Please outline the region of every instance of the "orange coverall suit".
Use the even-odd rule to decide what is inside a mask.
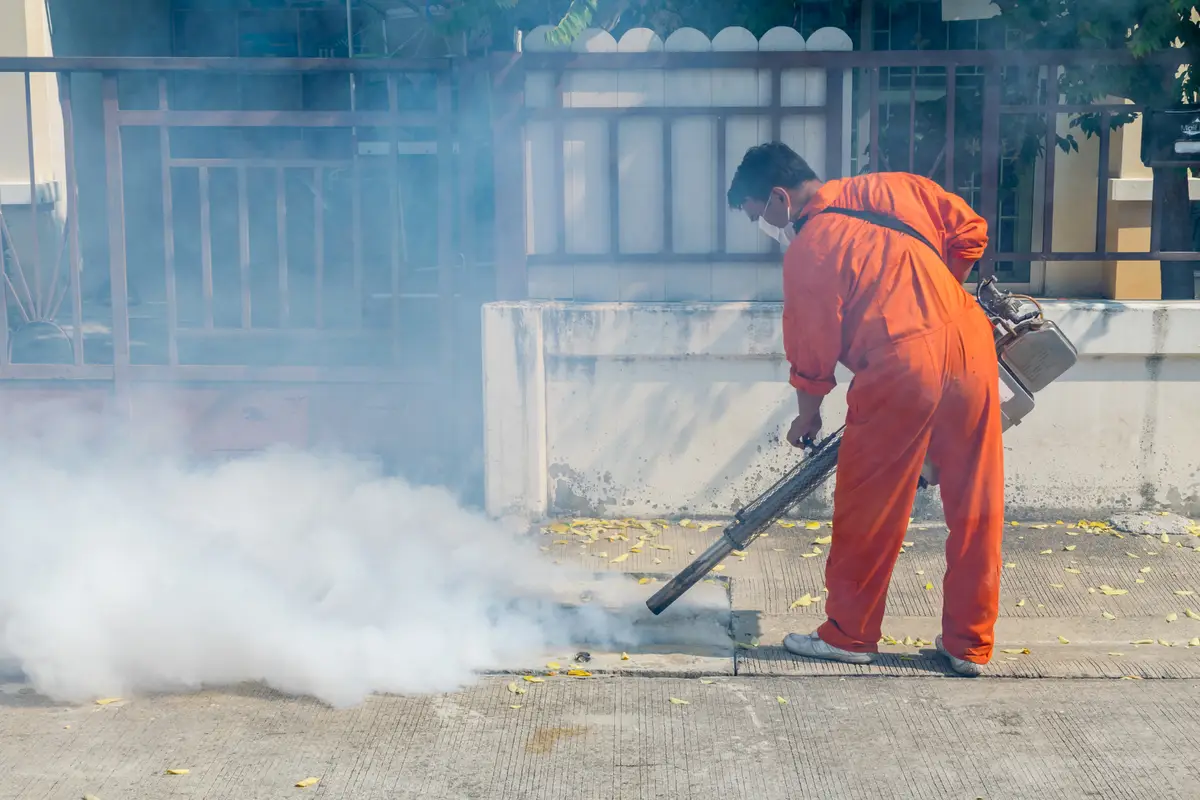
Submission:
[[[835,388],[834,367],[839,360],[855,374],[848,392],[847,422],[838,460],[834,498],[834,532],[826,570],[828,619],[819,629],[820,638],[833,646],[856,652],[877,652],[890,578],[907,529],[926,453],[939,470],[942,496],[949,533],[943,607],[943,643],[949,654],[982,664],[991,657],[998,606],[1003,521],[1003,461],[997,363],[989,321],[962,283],[974,262],[983,255],[987,242],[986,222],[961,199],[922,177],[899,173],[879,173],[825,183],[803,210],[784,260],[783,336],[793,387],[819,397]],[[941,250],[943,259],[914,237],[838,213],[819,213],[830,207],[887,214],[908,224]]]

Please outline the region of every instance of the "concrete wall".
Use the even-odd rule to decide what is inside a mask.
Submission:
[[[637,516],[726,515],[767,487],[797,456],[780,439],[795,410],[782,352],[779,305],[769,303],[675,304],[570,303],[529,301],[484,306],[486,503],[491,514]],[[1200,513],[1200,322],[1200,303],[1098,302],[1050,302],[1045,311],[1062,326],[1082,353],[1076,368],[1038,395],[1035,412],[1006,436],[1009,514],[1014,517],[1090,516],[1105,509],[1160,507]],[[826,425],[831,430],[842,423],[849,374],[840,375],[841,387],[827,400]],[[804,515],[828,516],[830,492],[800,510]],[[939,515],[934,492],[919,503],[918,515]]]

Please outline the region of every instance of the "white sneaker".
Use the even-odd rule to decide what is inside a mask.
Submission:
[[[941,635],[938,635],[935,640],[936,649],[948,660],[953,671],[960,675],[968,677],[979,677],[984,671],[985,665],[967,661],[956,657],[952,655],[944,648]]]
[[[788,634],[783,641],[784,648],[794,655],[810,658],[856,664],[870,664],[873,660],[875,654],[854,652],[835,647],[822,640],[816,631],[809,634]]]

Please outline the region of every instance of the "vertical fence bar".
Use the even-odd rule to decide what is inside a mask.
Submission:
[[[825,113],[826,131],[825,135],[826,145],[826,156],[825,175],[826,181],[842,177],[842,167],[844,158],[843,145],[846,132],[844,128],[844,72],[840,69],[830,69],[825,71],[827,84]]]
[[[619,139],[619,123],[616,118],[609,118],[607,125],[609,168],[608,172],[609,192],[609,253],[613,256],[614,261],[619,260],[620,251],[620,162]]]
[[[869,124],[869,151],[868,164],[871,172],[878,172],[883,171],[882,158],[879,148],[880,130],[880,104],[879,100],[880,88],[880,71],[878,67],[870,67],[868,71]]]
[[[1057,140],[1057,109],[1052,105],[1046,109],[1046,128],[1044,170],[1044,194],[1041,250],[1045,253],[1054,252],[1053,230],[1056,162]],[[1050,66],[1050,74],[1054,76],[1056,67]]]
[[[565,114],[563,83],[565,76],[560,70],[554,75],[555,114],[552,126],[554,195],[557,215],[555,255],[565,256],[566,250],[565,166],[564,162],[565,154],[564,118]]]
[[[324,172],[322,166],[315,166],[314,171],[314,302],[315,325],[319,329],[324,327],[323,300],[324,274],[325,266]]]
[[[84,365],[81,274],[82,268],[79,234],[78,177],[75,161],[75,137],[72,95],[72,73],[63,73],[59,82],[64,131],[64,145],[68,236],[69,288],[71,303],[72,335],[75,366]],[[6,342],[0,348],[0,359],[6,358]],[[0,300],[0,306],[7,306],[6,300]]]
[[[951,192],[955,191],[956,115],[957,66],[949,65],[946,71],[947,80],[946,89],[946,114],[944,163],[945,173],[945,189]]]
[[[390,228],[389,251],[390,281],[389,286],[391,338],[393,363],[398,364],[400,360],[400,327],[401,251],[401,240],[404,217],[399,183],[400,179],[400,131],[395,117],[398,113],[398,87],[395,74],[390,72],[387,76],[388,109],[391,116],[389,172],[389,186]]]
[[[1000,150],[1000,121],[1001,77],[999,67],[987,66],[984,73],[984,81],[981,158],[982,195],[980,212],[988,224],[990,239],[988,250],[980,266],[980,278],[990,278],[995,272],[995,254],[997,247],[998,193]]]
[[[1108,248],[1107,243],[1109,186],[1111,139],[1109,111],[1100,111],[1100,126],[1098,134],[1098,166],[1095,252],[1100,253],[1107,252]]]
[[[118,80],[115,73],[104,73],[102,80],[102,102],[105,137],[108,232],[114,372],[114,388],[119,398],[127,393],[128,368],[131,362],[128,304],[128,287],[123,178],[123,163],[119,113]]]
[[[210,173],[208,167],[201,166],[199,171],[200,236],[203,304],[203,324],[205,329],[213,330],[214,324],[213,273],[211,231],[211,204],[209,190]]]
[[[239,166],[237,170],[239,277],[241,304],[241,327],[248,331],[253,325],[252,307],[251,270],[249,230],[249,209],[247,179],[247,172],[245,166]]]
[[[719,209],[716,222],[716,252],[725,254],[727,246],[727,237],[726,232],[728,212],[724,200],[727,191],[726,182],[726,159],[727,137],[726,125],[727,119],[724,115],[718,114],[715,119],[716,133],[716,170],[716,191],[715,196],[718,201]]]
[[[43,319],[47,310],[46,305],[43,300],[43,284],[39,221],[40,202],[37,183],[32,101],[31,74],[25,71],[24,77],[26,137],[27,141],[28,176],[30,207],[30,219],[32,238],[34,296],[31,305],[30,312],[35,320]]]
[[[1161,252],[1163,235],[1162,225],[1165,188],[1165,182],[1159,174],[1154,177],[1159,178],[1152,181],[1151,215],[1150,228],[1150,251],[1156,253]]]
[[[769,69],[769,93],[768,116],[771,141],[780,141],[782,121],[781,86],[782,69],[775,65]],[[782,251],[779,242],[772,239],[768,243],[769,253],[778,254]],[[717,194],[718,199],[724,196],[724,189]]]
[[[279,307],[279,327],[288,327],[290,323],[290,298],[287,233],[286,178],[284,167],[277,167],[275,171],[276,218]]]
[[[670,118],[664,116],[661,121],[662,127],[662,140],[661,149],[662,153],[663,195],[663,230],[661,252],[667,254],[674,252],[673,235],[673,222],[674,218],[673,197],[673,124]]]
[[[495,198],[495,214],[493,248],[496,267],[495,293],[498,300],[522,300],[528,296],[528,256],[526,212],[526,148],[520,118],[524,103],[523,92],[524,73],[518,66],[498,79],[494,89],[493,113],[497,116],[492,121],[492,169]]]
[[[446,71],[437,75],[437,103],[438,125],[437,160],[438,180],[437,211],[438,297],[440,324],[439,347],[440,374],[447,387],[452,387],[450,381],[455,371],[455,348],[456,314],[454,270],[455,266],[454,241],[455,188],[454,115],[451,75]],[[450,435],[450,431],[443,430],[443,434]]]
[[[163,212],[164,274],[166,300],[167,352],[169,366],[174,366],[179,363],[178,344],[177,340],[178,322],[176,256],[174,230],[173,189],[170,159],[170,131],[166,126],[159,126],[160,172]],[[167,76],[159,75],[159,110],[167,110],[169,102]]]
[[[909,103],[908,169],[910,173],[915,172],[916,130],[916,124],[917,68],[912,66],[910,76]]]
[[[350,197],[351,211],[351,236],[352,282],[354,298],[354,316],[356,327],[361,328],[363,324],[364,294],[364,278],[362,236],[362,207],[361,194],[362,176],[358,128],[354,127],[351,132],[352,160]],[[353,108],[354,98],[354,75],[351,73],[351,103]]]

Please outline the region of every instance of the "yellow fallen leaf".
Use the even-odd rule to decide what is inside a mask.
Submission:
[[[1066,545],[1068,546],[1064,546],[1063,550],[1068,552],[1073,551],[1077,548],[1077,545]]]
[[[567,676],[576,677],[589,677],[593,674],[587,670],[577,669],[571,669],[566,672]]]
[[[321,778],[315,777],[309,777],[295,783],[295,787],[300,788],[305,788],[317,784]]]
[[[655,545],[654,548],[661,551],[671,551],[674,547],[667,545]]]
[[[679,522],[680,527],[690,527],[692,524],[692,520],[688,519],[681,519]]]
[[[1133,640],[1131,643],[1135,645],[1150,645],[1155,643],[1155,639],[1140,639],[1138,640]]]
[[[1012,648],[1008,649],[1003,649],[1002,652],[1006,654],[1015,655],[1030,654],[1031,651],[1027,648]]]
[[[621,660],[625,661],[630,660],[630,656],[625,652],[621,652]]]
[[[744,557],[748,554],[744,551],[738,550],[731,550],[731,554],[738,557]]]
[[[1046,549],[1039,552],[1039,555],[1043,555],[1052,554],[1052,549]]]
[[[831,544],[832,540],[832,535],[820,537],[813,540],[814,544],[822,545],[826,545]]]
[[[1189,647],[1196,647],[1200,646],[1200,638],[1192,638],[1187,645]]]
[[[555,523],[548,526],[548,530],[555,533],[565,533],[570,530],[569,526],[561,523]]]
[[[722,564],[718,564],[712,568],[713,573],[714,572],[719,572],[724,570],[726,565]]]
[[[933,590],[934,586],[931,582],[927,582],[924,588],[927,590]]]
[[[778,521],[777,524],[781,527],[786,529],[795,527],[797,523],[785,521]]]
[[[1009,524],[1014,527],[1018,527],[1020,523],[1016,521],[1011,521]]]
[[[1160,540],[1164,543],[1170,543],[1170,538],[1167,533],[1163,533],[1160,538]]]
[[[1164,618],[1168,623],[1176,621],[1178,617],[1177,613],[1171,612]]]
[[[1050,524],[1046,524],[1036,524],[1029,526],[1033,529],[1038,530],[1043,530],[1048,528]]]
[[[906,636],[903,641],[902,644],[906,646],[914,646],[914,641],[910,636]]]
[[[1023,598],[1017,602],[1015,606],[1019,608],[1025,606],[1026,602],[1027,601]]]
[[[107,705],[121,701],[122,698],[116,697],[111,698],[104,698],[96,700],[95,704],[103,706]]]
[[[807,593],[791,603],[790,608],[807,607],[813,603],[814,599],[810,594]]]
[[[510,705],[509,708],[514,710],[519,709],[522,707],[520,704],[513,704],[515,705]]]
[[[647,584],[653,581],[653,578],[647,577],[642,577],[638,579],[638,584],[643,585]]]
[[[1056,520],[1056,525],[1065,525],[1065,522],[1061,520]]]
[[[1136,580],[1135,578],[1135,583],[1140,584],[1144,584],[1145,580],[1141,578],[1137,578]]]
[[[701,523],[699,526],[699,531],[703,532],[715,527],[720,527],[722,523],[711,522],[707,523]]]
[[[911,547],[915,545],[915,542],[907,542],[907,541],[902,543],[903,548],[904,547]]]
[[[514,681],[508,684],[506,688],[511,693],[520,695],[526,693],[525,689],[521,687]]]
[[[522,677],[526,682],[535,683],[539,683],[544,682],[544,679],[536,676],[527,675]]]
[[[557,662],[551,661],[546,664],[547,669],[556,670],[561,669],[561,665]]]
[[[672,697],[668,699],[672,704],[679,705],[686,705],[691,702],[677,698]]]
[[[1053,588],[1056,588],[1060,589],[1065,588],[1065,584],[1053,583],[1049,585]]]
[[[784,705],[788,703],[788,700],[780,696],[775,697],[780,705]]]
[[[1101,593],[1107,596],[1119,596],[1127,594],[1129,590],[1119,589],[1106,585],[1100,585],[1099,589]]]
[[[638,546],[630,547],[629,553],[636,554],[643,552],[642,547]]]
[[[700,679],[700,684],[710,685],[714,683],[714,681],[709,679]]]
[[[1107,611],[1102,611],[1102,617],[1108,620],[1112,620],[1116,619],[1115,615],[1114,615]]]
[[[1139,572],[1144,574],[1152,571],[1152,567],[1147,566],[1140,569]]]
[[[1071,568],[1065,568],[1064,571],[1071,574],[1081,574],[1081,571],[1077,569]]]
[[[1118,657],[1123,657],[1125,653],[1119,652],[1109,652],[1108,654],[1109,656]]]
[[[1185,609],[1185,615],[1189,618],[1195,620],[1200,620],[1200,615],[1190,609]]]
[[[805,553],[801,554],[800,558],[810,558],[818,556],[820,553],[811,552],[809,553]]]
[[[820,529],[821,525],[820,522],[814,521],[810,521],[805,524],[805,528],[811,530],[815,530]]]
[[[630,554],[629,551],[618,556],[610,561],[610,563],[614,564],[623,562],[629,558]]]
[[[1014,568],[1017,566],[1015,562],[1008,562],[1004,564],[1005,569],[1006,568]]]
[[[1131,552],[1126,551],[1126,555],[1130,558],[1136,559],[1140,559],[1138,555]]]
[[[1159,639],[1158,644],[1165,647],[1172,647],[1176,646],[1174,642],[1170,642],[1164,639]]]
[[[177,768],[173,769],[166,769],[165,773],[169,775],[186,775],[190,773],[190,769],[182,769]]]
[[[915,570],[915,574],[919,576],[924,575],[924,570]]]
[[[1069,640],[1065,637],[1064,637],[1060,635],[1058,637],[1057,636],[1058,640],[1061,644],[1070,644]]]

